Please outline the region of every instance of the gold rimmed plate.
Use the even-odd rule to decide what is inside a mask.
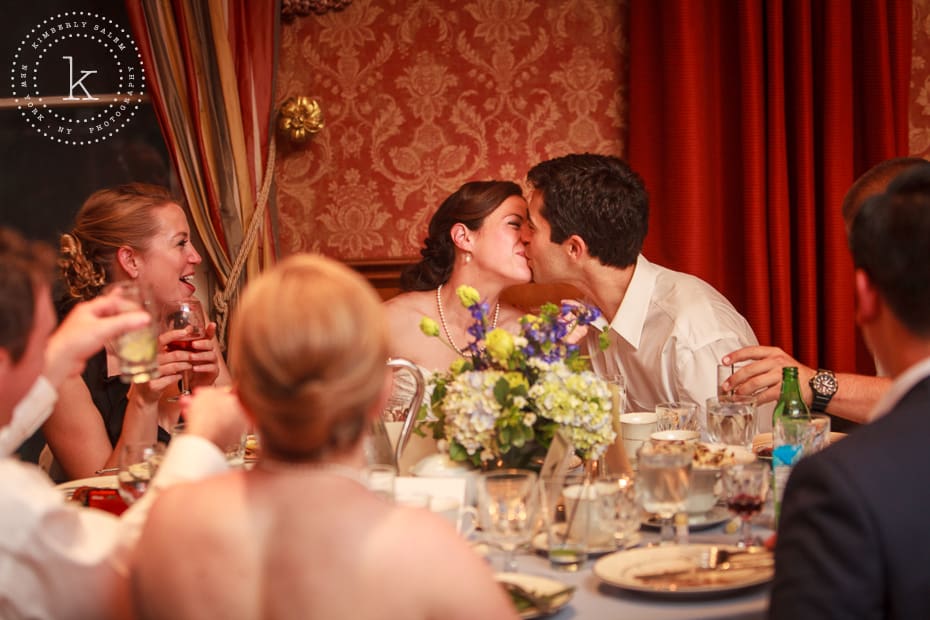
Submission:
[[[733,548],[719,545],[699,544],[658,546],[633,549],[604,556],[594,563],[593,572],[602,582],[626,590],[668,597],[710,597],[726,595],[769,582],[774,575],[774,563],[756,558],[743,564],[737,563],[727,570],[701,569],[701,557],[713,546],[729,549]]]

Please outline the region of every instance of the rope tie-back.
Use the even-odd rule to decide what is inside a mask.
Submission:
[[[261,188],[257,198],[255,210],[249,223],[244,237],[228,277],[226,288],[216,291],[213,297],[213,304],[217,317],[217,337],[225,350],[225,334],[228,322],[228,312],[231,299],[238,293],[239,285],[239,277],[243,268],[254,245],[264,220],[264,215],[272,183],[276,154],[274,132],[271,132],[268,155]]]

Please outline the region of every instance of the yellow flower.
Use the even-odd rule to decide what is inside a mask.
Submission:
[[[439,326],[434,320],[428,317],[423,317],[420,322],[419,327],[422,333],[423,333],[427,336],[438,337],[440,333]]]
[[[510,357],[514,351],[514,341],[512,335],[504,329],[500,328],[495,328],[486,335],[486,350],[491,357],[500,364],[506,365]]]
[[[477,290],[470,286],[463,285],[456,288],[456,293],[464,307],[469,307],[480,302],[480,296]]]
[[[464,369],[467,363],[467,362],[464,358],[458,357],[460,358],[455,359],[450,366],[450,370],[453,374],[457,375],[461,373]]]

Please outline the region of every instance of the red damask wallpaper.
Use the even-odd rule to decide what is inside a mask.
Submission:
[[[581,0],[354,0],[345,10],[298,18],[283,25],[277,99],[306,94],[321,101],[326,126],[305,148],[281,147],[276,175],[281,247],[284,254],[310,250],[345,260],[381,261],[416,257],[429,217],[441,201],[466,180],[495,178],[522,181],[528,168],[540,160],[570,152],[591,151],[622,154],[625,122],[625,1]]]
[[[909,147],[912,155],[930,159],[930,0],[913,0],[913,49],[911,74],[910,97],[911,102],[909,111],[910,131]]]

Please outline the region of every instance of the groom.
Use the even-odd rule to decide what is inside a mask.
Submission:
[[[595,370],[602,376],[619,373],[625,377],[630,411],[653,411],[657,403],[669,401],[692,401],[704,407],[706,399],[716,395],[716,367],[723,355],[737,348],[758,343],[750,325],[720,293],[698,278],[653,264],[640,254],[648,225],[648,196],[641,178],[623,161],[615,157],[592,154],[573,154],[543,162],[530,169],[527,177],[532,189],[528,212],[527,257],[537,283],[569,283],[579,290],[610,319],[608,334],[610,347],[602,352],[597,345],[597,334],[588,334],[588,347]],[[608,328],[605,320],[599,327]]]

